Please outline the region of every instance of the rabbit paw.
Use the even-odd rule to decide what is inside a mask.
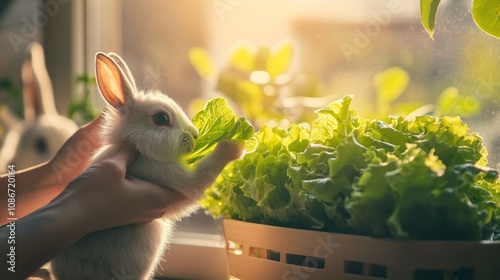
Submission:
[[[214,151],[221,159],[223,159],[228,162],[234,160],[238,159],[242,157],[245,151],[245,144],[243,141],[233,140],[221,140],[217,145]]]

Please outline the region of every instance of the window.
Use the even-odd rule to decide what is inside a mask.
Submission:
[[[0,49],[0,77],[9,77],[18,85],[23,47],[30,41],[41,41],[45,47],[47,66],[53,82],[59,111],[64,113],[70,101],[74,77],[84,72],[93,73],[94,56],[96,51],[117,52],[128,62],[140,88],[158,88],[173,98],[188,112],[193,100],[223,94],[214,89],[216,81],[201,79],[189,60],[189,50],[195,47],[203,47],[209,53],[218,69],[222,69],[235,45],[247,44],[252,47],[266,46],[271,49],[284,41],[289,41],[294,48],[290,72],[295,77],[294,86],[283,93],[284,98],[299,94],[333,101],[349,94],[354,94],[353,106],[362,116],[382,116],[404,114],[415,112],[462,116],[472,130],[483,136],[489,155],[489,166],[500,169],[500,134],[496,128],[500,125],[498,92],[500,88],[500,41],[478,29],[471,17],[469,0],[441,1],[433,40],[422,27],[419,12],[419,1],[387,0],[382,1],[314,0],[253,0],[131,1],[64,0],[45,1],[23,0],[6,2],[1,7],[0,29],[2,34]],[[189,244],[190,238],[207,241],[204,246],[223,250],[221,223],[200,212],[178,225],[180,244]],[[382,96],[377,93],[377,78],[380,73],[391,73],[404,81],[395,87],[401,87],[395,96]],[[386,277],[386,267],[372,264],[368,267],[353,262],[346,265],[346,272],[354,274],[368,273],[378,277]],[[304,108],[295,104],[275,103],[287,113],[315,109],[315,104]],[[19,45],[13,44],[7,35],[11,31],[21,36]],[[91,97],[96,108],[102,108],[103,104],[95,93]],[[57,3],[57,8],[45,9],[44,3]],[[7,102],[6,95],[1,95],[0,102]],[[35,17],[38,12],[43,12],[46,16]],[[28,30],[32,23],[36,30]]]

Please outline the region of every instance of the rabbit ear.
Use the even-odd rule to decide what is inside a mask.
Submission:
[[[14,129],[16,125],[21,121],[9,110],[7,106],[0,106],[0,126],[4,126],[5,130],[9,130]],[[1,132],[0,134],[0,139],[1,137]]]
[[[25,60],[22,66],[23,93],[24,103],[24,116],[26,121],[31,121],[43,114],[57,114],[53,93],[52,85],[45,64],[43,49],[41,45],[35,42],[28,46],[28,56]]]
[[[134,77],[133,77],[129,68],[123,59],[117,54],[113,52],[109,52],[107,55],[113,59],[114,59],[117,64],[118,64],[128,80],[134,91],[135,92],[137,92],[137,89]]]
[[[125,74],[115,60],[103,53],[100,52],[96,54],[96,65],[95,71],[98,88],[105,99],[111,106],[119,110],[129,103],[133,101],[134,88],[130,83]]]

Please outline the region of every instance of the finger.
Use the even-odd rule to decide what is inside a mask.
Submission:
[[[98,130],[103,123],[104,121],[104,112],[103,112],[96,118],[90,122],[81,127],[76,134],[76,135],[80,136],[80,134],[84,136],[90,143],[94,149],[95,149],[99,148],[101,143],[100,142]]]
[[[57,152],[51,160],[51,163],[60,166],[70,166],[72,167],[67,169],[71,171],[63,174],[63,175],[54,176],[58,178],[60,184],[65,185],[75,178],[85,168],[86,168],[94,153],[100,146],[98,135],[98,129],[103,121],[103,115],[100,116],[84,126],[78,129],[63,145]],[[80,160],[75,161],[75,157]],[[74,154],[77,152],[78,150],[78,154]]]
[[[94,120],[78,129],[64,144],[58,152],[60,156],[64,156],[67,152],[67,147],[71,147],[84,146],[90,151],[98,149],[100,145],[100,143],[97,129],[99,128],[103,121],[103,116],[101,115]],[[88,154],[91,155],[91,153]]]
[[[134,146],[127,142],[121,145],[116,152],[107,159],[113,162],[119,167],[124,170],[126,170],[126,167],[132,163],[135,160],[137,153]]]
[[[98,117],[97,117],[93,120],[86,124],[81,127],[83,128],[90,128],[95,127],[101,124],[104,119],[105,111],[104,111],[100,113]]]
[[[160,208],[166,208],[176,203],[184,201],[187,198],[179,192],[171,188],[167,187],[163,187],[140,179],[135,177],[130,176],[128,179],[129,182],[134,185],[141,195],[148,195],[144,198],[148,201],[153,205]]]

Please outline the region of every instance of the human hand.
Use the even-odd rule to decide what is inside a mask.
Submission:
[[[103,117],[102,113],[99,117],[78,129],[63,145],[52,159],[48,163],[52,170],[54,175],[57,179],[60,186],[65,186],[80,174],[89,164],[95,152],[101,145],[98,134],[98,130],[103,121]]]
[[[92,158],[94,153],[100,146],[98,132],[98,130],[104,118],[100,116],[93,121],[78,129],[63,145],[51,160],[36,166],[16,171],[16,209],[16,214],[18,219],[22,218],[46,205],[64,190],[67,185],[87,167]],[[8,174],[0,175],[0,185],[7,186]],[[0,192],[0,204],[7,203],[7,192]],[[0,224],[4,224],[6,220],[7,211],[0,213]]]
[[[150,222],[155,219],[162,217],[169,206],[170,206],[187,198],[172,189],[163,187],[126,175],[126,167],[134,160],[136,153],[134,148],[128,144],[123,144],[119,150],[108,158],[93,164],[67,186],[65,190],[50,203],[56,206],[62,206],[62,212],[80,221],[79,225],[87,232],[102,230],[108,228],[137,223]]]
[[[39,210],[28,214],[24,213],[16,223],[16,272],[15,278],[6,270],[0,271],[0,279],[20,279],[24,279],[42,265],[55,257],[84,236],[94,231],[131,224],[149,222],[164,215],[165,211],[174,204],[183,202],[186,198],[172,189],[158,186],[126,175],[126,168],[134,159],[136,154],[133,146],[125,144],[114,153],[110,154],[107,158],[93,164],[81,174],[69,183],[66,188],[47,204],[42,207],[31,207]],[[5,226],[0,228],[0,243],[2,251],[8,249],[7,238],[11,229]],[[40,200],[23,199],[24,203],[30,202],[30,206]],[[7,254],[2,254],[1,262],[7,261]],[[82,156],[81,166],[85,166],[82,162],[91,158]],[[44,172],[32,176],[38,178],[43,177]],[[26,209],[28,205],[21,207],[17,204],[19,209]],[[74,141],[79,138],[75,138],[68,141]],[[20,184],[24,186],[27,182]]]

